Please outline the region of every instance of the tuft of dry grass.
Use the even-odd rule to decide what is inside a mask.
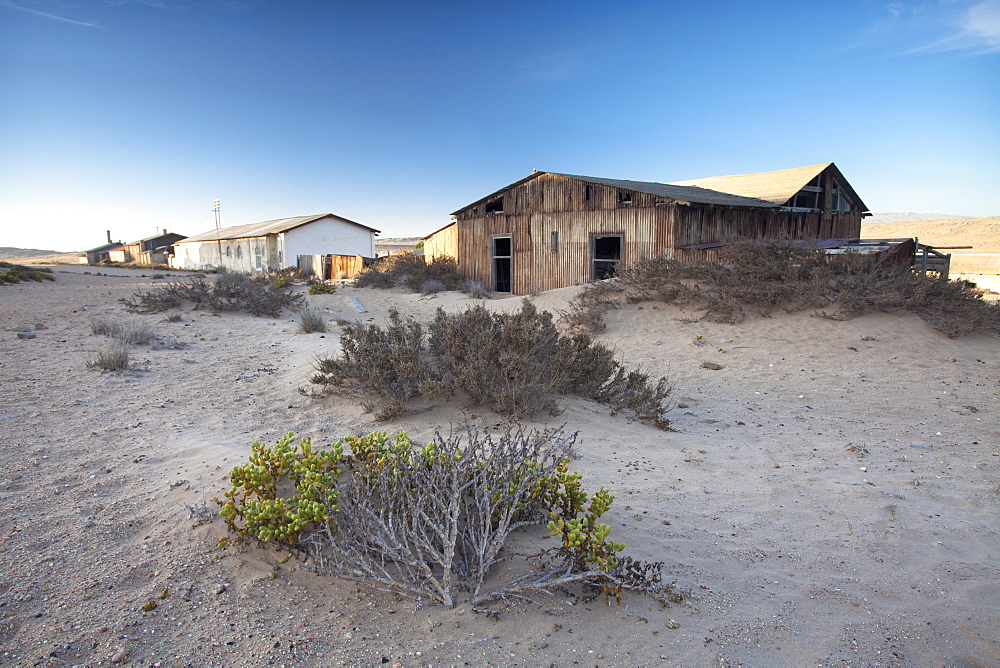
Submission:
[[[315,309],[304,308],[298,312],[299,324],[299,332],[304,334],[327,331],[327,324],[321,312]]]
[[[96,317],[90,320],[91,330],[94,335],[104,335],[130,346],[147,344],[155,336],[152,328],[145,322],[134,320],[119,321]]]
[[[112,371],[121,371],[127,369],[129,364],[130,346],[121,340],[113,339],[107,346],[98,351],[97,357],[86,362],[87,368]]]

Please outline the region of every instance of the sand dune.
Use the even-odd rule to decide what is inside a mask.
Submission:
[[[612,311],[604,339],[627,362],[673,379],[677,403],[672,433],[609,415],[604,407],[573,398],[558,417],[539,416],[534,424],[579,430],[579,467],[590,490],[605,484],[617,498],[607,519],[632,556],[664,562],[667,576],[690,594],[686,603],[665,608],[642,596],[629,596],[621,607],[567,597],[549,601],[560,617],[524,604],[493,620],[467,610],[425,606],[317,575],[276,547],[247,544],[220,552],[215,545],[225,531],[218,518],[202,524],[187,511],[225,490],[227,471],[247,455],[250,442],[293,430],[322,440],[377,429],[406,429],[418,441],[467,418],[491,425],[503,421],[491,412],[446,402],[387,424],[375,423],[353,395],[309,399],[298,394],[316,356],[337,348],[337,333],[300,335],[293,320],[187,312],[183,322],[125,314],[116,300],[152,283],[141,271],[109,269],[110,276],[84,275],[84,268],[56,267],[57,283],[0,287],[0,370],[4,383],[0,422],[6,436],[0,449],[0,664],[260,664],[543,665],[997,665],[1000,587],[998,468],[1000,344],[984,334],[951,341],[908,313],[877,314],[845,322],[782,312],[734,326],[680,320],[680,310],[647,303]],[[182,350],[136,348],[135,360],[146,370],[114,375],[84,369],[104,339],[90,335],[89,317],[136,317],[185,345]],[[454,311],[473,302],[458,293],[425,296],[349,288],[307,299],[331,318],[381,321],[391,307],[426,321],[438,306]],[[575,288],[537,295],[540,308],[564,309]],[[39,323],[35,339],[20,340],[12,329]],[[492,308],[517,308],[519,299],[486,302]],[[358,313],[345,297],[356,296],[369,312]],[[718,372],[700,367],[707,360],[723,365]]]

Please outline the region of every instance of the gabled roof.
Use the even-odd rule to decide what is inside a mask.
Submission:
[[[121,242],[113,242],[115,243],[110,243],[85,251],[86,253],[90,253],[105,252],[125,247]]]
[[[217,232],[214,230],[184,239],[175,243],[183,243],[201,241],[227,240],[254,237],[261,237],[271,234],[283,233],[293,229],[328,217],[366,229],[377,234],[381,231],[330,213],[316,215],[288,218],[223,228]]]
[[[675,184],[666,184],[655,182],[643,182],[602,178],[576,175],[552,173],[557,175],[582,181],[609,186],[615,188],[650,194],[680,201],[729,206],[762,207],[774,208],[774,204],[764,200],[717,191],[703,187],[679,186]]]
[[[141,239],[130,243],[133,244],[140,244],[144,242],[153,241],[155,240],[172,236],[178,236],[176,237],[186,238],[185,235],[173,232],[165,232]]]
[[[843,186],[848,189],[863,210],[867,210],[833,163],[829,162],[820,164],[790,169],[762,173],[712,177],[690,180],[673,182],[673,185],[706,188],[741,196],[762,199],[777,205],[783,205],[819,174],[831,167],[835,170]]]
[[[493,198],[503,191],[515,187],[544,174],[550,174],[579,181],[603,185],[619,189],[645,193],[678,201],[724,206],[758,207],[773,208],[779,205],[763,200],[716,191],[701,187],[679,186],[675,184],[666,184],[654,182],[644,182],[603,178],[578,175],[536,171],[527,177],[505,187],[452,213],[452,215]]]

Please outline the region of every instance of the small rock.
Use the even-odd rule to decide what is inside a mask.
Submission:
[[[714,370],[721,370],[725,367],[717,363],[705,361],[700,366],[707,369]]]
[[[17,338],[22,340],[29,339],[34,339],[37,335],[31,332],[17,332]]]
[[[128,649],[124,648],[120,648],[111,658],[111,663],[118,664],[123,663],[128,657],[129,653]]]
[[[34,329],[37,330],[43,330],[48,329],[47,326],[42,323],[35,323],[34,325]]]

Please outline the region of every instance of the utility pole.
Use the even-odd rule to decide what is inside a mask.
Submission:
[[[213,208],[215,215],[215,219],[217,234],[217,242],[219,257],[219,267],[223,266],[223,259],[221,243],[220,214],[221,203],[220,199],[215,199],[213,202]]]

